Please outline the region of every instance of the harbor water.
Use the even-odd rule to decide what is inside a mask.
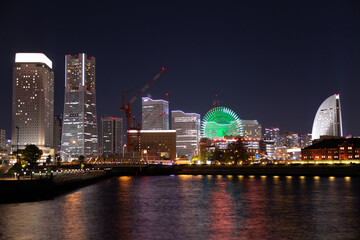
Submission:
[[[51,200],[32,202],[5,204],[0,204],[0,239],[165,239],[324,239],[360,239],[360,178],[355,177],[249,176],[215,175],[199,176],[184,175],[172,176],[114,177],[57,197]]]

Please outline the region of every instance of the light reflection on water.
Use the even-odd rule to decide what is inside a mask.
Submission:
[[[233,176],[229,175],[201,176],[182,175],[176,176],[127,177],[113,178],[48,201],[0,205],[0,239],[225,239],[360,239],[360,179],[347,177],[342,178],[328,177]]]

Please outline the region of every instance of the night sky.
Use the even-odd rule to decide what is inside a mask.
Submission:
[[[164,66],[167,71],[142,95],[160,99],[169,92],[170,110],[180,110],[200,113],[203,117],[211,107],[215,94],[219,95],[220,104],[231,108],[243,119],[257,119],[264,127],[278,127],[283,131],[292,131],[298,133],[310,133],[315,114],[322,101],[334,93],[340,93],[344,133],[360,137],[360,103],[359,99],[360,79],[360,1],[172,1],[47,1],[30,1],[0,0],[0,78],[1,82],[0,103],[1,110],[0,127],[6,129],[10,138],[12,103],[12,69],[16,52],[42,52],[52,60],[55,74],[55,114],[62,114],[64,97],[64,55],[84,52],[96,58],[96,83],[98,116],[124,116],[124,112],[120,112],[122,92],[129,100]],[[135,114],[140,118],[142,100],[138,99],[133,106]]]

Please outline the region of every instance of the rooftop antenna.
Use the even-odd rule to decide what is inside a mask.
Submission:
[[[213,102],[213,107],[217,107],[221,105],[220,104],[218,97],[218,94],[215,94],[215,98]]]

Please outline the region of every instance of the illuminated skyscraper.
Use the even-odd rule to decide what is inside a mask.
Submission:
[[[106,156],[111,155],[120,155],[123,149],[123,120],[122,118],[110,117],[106,117],[101,119],[101,146],[102,150],[101,153]]]
[[[200,131],[200,114],[194,113],[185,113],[182,111],[171,111],[171,115],[172,123],[171,125],[173,130],[176,130],[176,149],[178,157],[181,156],[185,156],[191,158],[195,153],[196,155],[199,149]]]
[[[327,136],[336,136],[343,137],[342,122],[341,116],[340,95],[338,94],[334,94],[326,99],[320,106],[316,114],[313,125],[312,132],[312,140],[318,139],[322,136],[326,135]]]
[[[95,80],[95,58],[93,57],[89,58],[85,53],[73,56],[69,55],[65,55],[65,99],[63,119],[62,133],[61,156],[64,161],[69,161],[82,155],[86,157],[97,156],[98,154],[98,131],[97,124],[96,103]]]
[[[17,145],[20,149],[24,149],[26,145],[33,144],[37,146],[45,152],[48,153],[53,144],[53,123],[54,101],[54,73],[52,69],[52,63],[48,57],[41,53],[17,53],[15,57],[15,62],[13,70],[13,96],[12,119],[12,143],[13,151],[17,151]]]
[[[142,100],[142,129],[145,130],[169,130],[169,102],[164,100],[154,100],[148,97],[143,97]]]

